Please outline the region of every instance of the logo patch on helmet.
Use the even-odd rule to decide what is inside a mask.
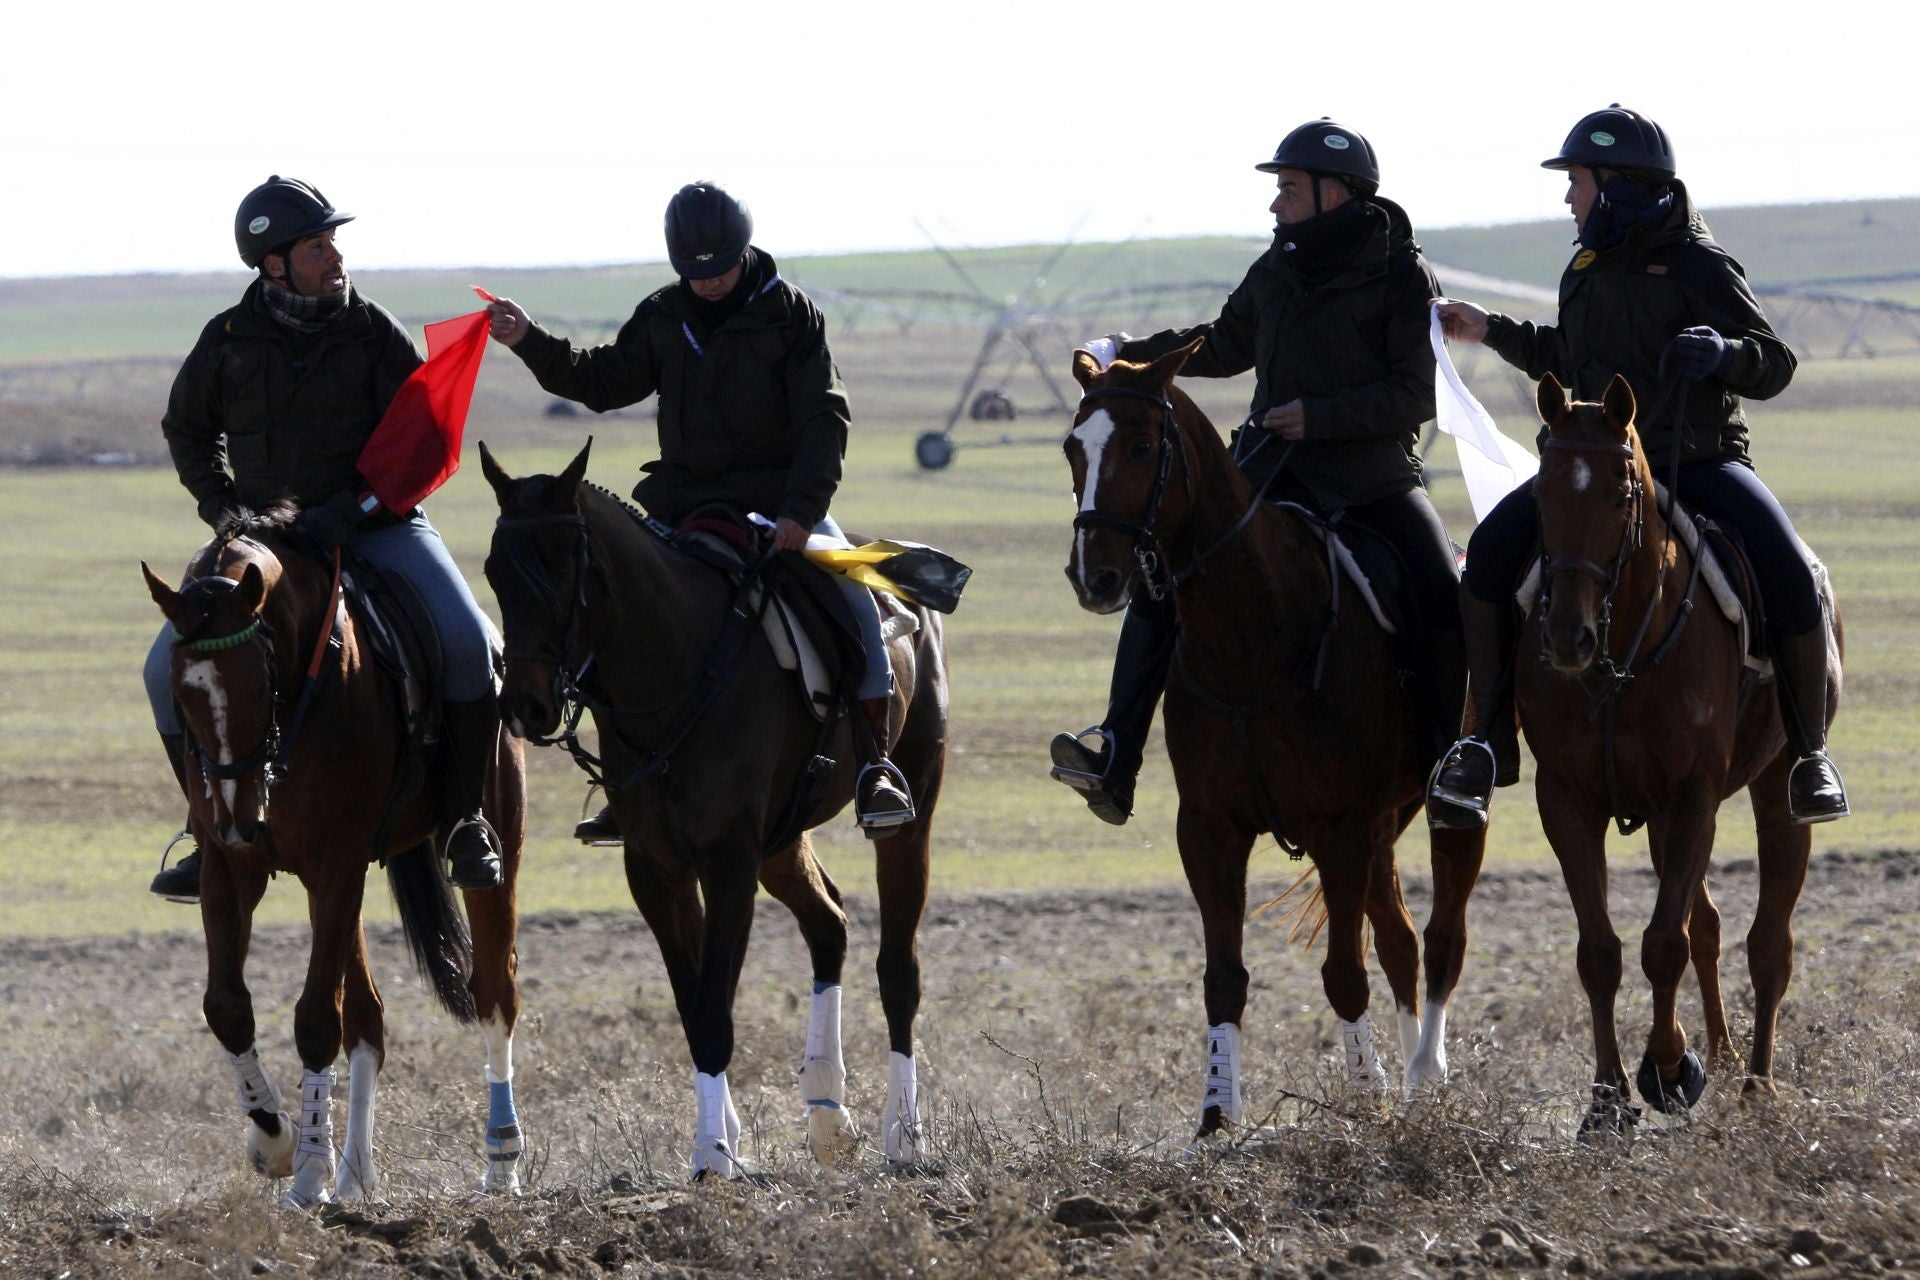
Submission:
[[[1336,134],[1328,134],[1323,139],[1323,145],[1333,150],[1346,150],[1351,146],[1350,142],[1346,137]]]
[[[1598,146],[1609,147],[1616,144],[1616,139],[1614,135],[1605,131],[1594,131],[1590,136],[1590,140]]]
[[[248,225],[249,233],[253,235],[263,234],[271,224],[270,218],[263,214],[252,219]]]
[[[694,260],[702,262],[708,261],[714,258],[715,254],[711,252],[706,252],[694,255]]]

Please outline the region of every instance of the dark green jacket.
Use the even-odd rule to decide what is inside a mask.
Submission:
[[[1613,250],[1577,253],[1562,275],[1557,325],[1539,325],[1491,316],[1486,344],[1534,380],[1551,371],[1579,400],[1598,401],[1615,373],[1624,374],[1639,404],[1638,429],[1656,469],[1668,465],[1675,439],[1675,413],[1665,400],[1659,369],[1661,353],[1682,328],[1710,326],[1735,345],[1729,364],[1721,375],[1690,385],[1685,396],[1686,436],[1683,462],[1724,456],[1750,463],[1742,397],[1765,399],[1778,394],[1791,381],[1797,362],[1791,350],[1774,334],[1738,263],[1714,241],[1682,184],[1675,180],[1673,206],[1662,221],[1650,225]]]
[[[1351,260],[1316,287],[1293,267],[1284,229],[1229,297],[1217,320],[1191,328],[1168,331],[1126,343],[1119,354],[1130,360],[1147,360],[1204,335],[1207,343],[1184,365],[1183,376],[1228,377],[1253,369],[1257,375],[1251,410],[1256,414],[1300,398],[1306,410],[1306,435],[1287,456],[1285,476],[1305,485],[1323,510],[1332,511],[1410,490],[1418,485],[1421,469],[1416,450],[1420,425],[1434,416],[1434,362],[1429,335],[1429,299],[1440,295],[1437,281],[1414,241],[1408,216],[1393,202],[1373,197],[1366,215],[1373,225]],[[1286,443],[1275,436],[1261,454],[1277,459]]]
[[[652,515],[675,524],[700,505],[718,501],[770,516],[786,516],[811,529],[825,516],[840,479],[850,419],[848,400],[827,344],[822,314],[802,292],[780,279],[773,258],[756,248],[758,284],[744,277],[741,287],[756,289],[751,301],[711,332],[702,337],[678,281],[645,298],[611,344],[581,350],[535,325],[514,349],[547,391],[600,412],[629,406],[657,392],[660,458],[647,464],[633,495]]]
[[[310,508],[366,489],[355,463],[398,388],[423,361],[408,332],[388,311],[353,291],[343,312],[318,333],[301,334],[275,321],[261,305],[257,278],[236,306],[210,320],[175,378],[162,427],[180,480],[196,500],[201,517],[210,524],[234,501],[257,507],[287,496]]]

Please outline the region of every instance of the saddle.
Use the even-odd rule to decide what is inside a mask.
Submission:
[[[1281,499],[1268,505],[1295,513],[1328,548],[1330,569],[1336,570],[1333,590],[1338,591],[1338,576],[1344,573],[1384,632],[1396,636],[1415,629],[1402,625],[1412,608],[1401,587],[1406,577],[1400,553],[1384,536],[1360,524],[1340,523],[1303,504]]]

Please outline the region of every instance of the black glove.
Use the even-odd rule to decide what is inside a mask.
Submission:
[[[348,541],[356,528],[366,516],[355,493],[343,490],[324,503],[304,511],[295,522],[295,530],[309,538],[324,555]]]
[[[1709,326],[1695,326],[1683,330],[1672,339],[1669,348],[1677,375],[1689,382],[1698,382],[1720,374],[1733,357],[1734,345]]]
[[[224,528],[246,524],[253,520],[255,513],[248,507],[239,501],[231,491],[223,491],[198,503],[198,515],[216,532]]]

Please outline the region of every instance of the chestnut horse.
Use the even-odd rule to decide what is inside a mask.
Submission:
[[[1593,1097],[1581,1131],[1622,1130],[1633,1118],[1612,1007],[1622,976],[1621,944],[1608,915],[1605,834],[1610,818],[1626,830],[1644,819],[1659,887],[1640,958],[1653,993],[1652,1026],[1634,1084],[1648,1104],[1663,1112],[1686,1110],[1705,1088],[1705,1071],[1676,1015],[1676,991],[1691,958],[1701,987],[1710,1060],[1727,1061],[1733,1053],[1719,985],[1720,918],[1705,884],[1721,800],[1747,787],[1756,824],[1760,893],[1747,944],[1754,995],[1754,1033],[1746,1087],[1770,1092],[1777,1013],[1792,972],[1792,915],[1810,861],[1811,831],[1789,819],[1787,778],[1792,762],[1775,697],[1743,681],[1743,632],[1700,596],[1699,560],[1674,533],[1633,423],[1636,407],[1628,382],[1616,375],[1598,403],[1572,402],[1551,373],[1538,385],[1537,406],[1549,432],[1533,487],[1541,517],[1542,593],[1520,635],[1519,653],[1538,652],[1540,661],[1518,663],[1515,694],[1528,741],[1537,761],[1536,796],[1544,829],[1562,868],[1578,923],[1577,966],[1590,1004],[1595,1060]],[[1816,569],[1833,648],[1827,708],[1837,707],[1844,634],[1825,569]]]
[[[756,882],[792,911],[810,952],[813,995],[799,1085],[814,1159],[831,1164],[855,1150],[859,1134],[846,1107],[839,1007],[848,928],[839,890],[814,857],[806,831],[839,813],[852,797],[858,763],[844,721],[826,742],[794,675],[781,669],[759,625],[728,638],[735,590],[726,576],[667,543],[633,507],[584,480],[588,447],[560,474],[511,478],[481,444],[482,463],[501,510],[485,571],[500,603],[508,648],[501,709],[513,734],[549,743],[564,725],[568,742],[582,706],[594,716],[607,792],[621,831],[629,890],[659,944],[691,1053],[696,1097],[692,1175],[740,1176],[739,1127],[726,1074],[734,1050],[733,1000],[752,927]],[[891,1049],[880,1145],[892,1163],[913,1163],[921,1154],[913,1032],[921,994],[916,935],[927,899],[931,824],[942,781],[947,741],[947,662],[939,615],[915,606],[918,631],[889,645],[897,687],[889,717],[896,761],[910,783],[919,816],[875,838],[881,937],[876,967]],[[789,816],[799,777],[813,763],[822,773],[811,803]]]
[[[282,532],[298,512],[286,506],[223,532],[194,555],[179,591],[142,566],[150,594],[174,627],[172,687],[189,733],[187,776],[192,828],[204,854],[200,905],[209,958],[204,1018],[227,1054],[249,1122],[247,1144],[254,1168],[271,1177],[293,1177],[283,1203],[296,1209],[372,1195],[378,1184],[372,1141],[376,1078],[385,1056],[382,1001],[369,971],[361,915],[367,864],[384,861],[410,950],[440,1003],[460,1021],[482,1024],[490,1094],[484,1189],[513,1193],[522,1143],[511,1090],[511,1041],[517,1015],[515,878],[524,828],[524,783],[520,745],[502,732],[486,789],[485,812],[503,842],[503,888],[465,892],[470,938],[435,850],[435,811],[421,768],[407,764],[399,690],[366,650],[355,611],[341,606],[337,572],[289,545]],[[270,877],[282,871],[297,877],[307,894],[311,927],[310,967],[294,1015],[296,1048],[304,1069],[297,1130],[258,1055],[253,1007],[244,974],[253,916]],[[344,1044],[348,1066],[347,1126],[336,1178],[331,1116],[334,1064]]]
[[[1484,852],[1484,830],[1430,832],[1435,902],[1426,932],[1426,1020],[1417,997],[1419,943],[1400,892],[1393,845],[1421,808],[1429,768],[1416,718],[1397,686],[1392,638],[1363,606],[1334,610],[1327,552],[1301,514],[1265,503],[1242,474],[1209,420],[1172,381],[1198,341],[1145,365],[1121,361],[1102,372],[1086,353],[1075,353],[1073,371],[1085,392],[1064,445],[1079,505],[1067,574],[1084,609],[1108,614],[1126,607],[1135,592],[1164,589],[1152,577],[1162,567],[1175,599],[1180,634],[1165,697],[1164,730],[1179,796],[1177,835],[1182,864],[1204,921],[1208,1065],[1199,1137],[1242,1123],[1240,1027],[1250,981],[1242,954],[1248,860],[1256,837],[1266,831],[1309,856],[1318,875],[1327,919],[1323,987],[1341,1027],[1349,1080],[1363,1088],[1384,1089],[1385,1076],[1372,1042],[1364,922],[1372,923],[1375,950],[1396,1003],[1406,1089],[1445,1077],[1445,1010],[1464,961],[1467,904]]]

